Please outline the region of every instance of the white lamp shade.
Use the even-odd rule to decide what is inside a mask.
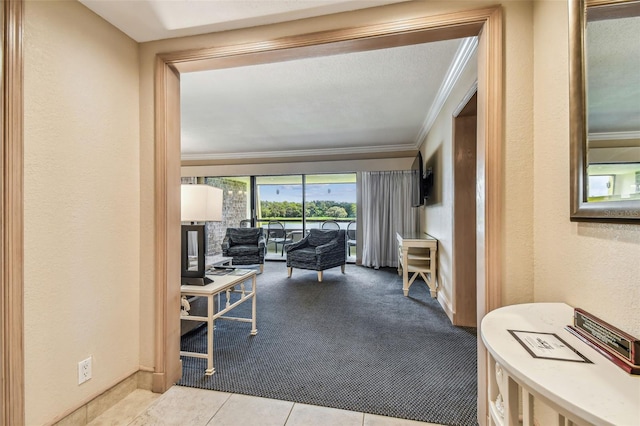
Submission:
[[[222,210],[223,190],[207,185],[201,184],[183,184],[181,187],[181,222],[188,222],[222,221]]]

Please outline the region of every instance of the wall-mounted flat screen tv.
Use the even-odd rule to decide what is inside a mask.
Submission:
[[[412,174],[411,187],[411,203],[412,207],[418,207],[424,204],[425,193],[425,189],[423,171],[423,163],[422,156],[420,152],[418,152],[412,166],[411,170]]]

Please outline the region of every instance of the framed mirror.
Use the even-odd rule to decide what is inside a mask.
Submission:
[[[569,11],[570,121],[571,165],[571,207],[570,218],[574,221],[621,221],[640,224],[640,0],[568,0]]]

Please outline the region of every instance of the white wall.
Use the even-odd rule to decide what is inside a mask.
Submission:
[[[634,336],[640,336],[640,310],[636,307],[640,296],[640,225],[569,222],[569,164],[568,43],[567,8],[565,2],[548,1],[536,1],[534,11],[534,26],[541,29],[536,30],[534,40],[534,88],[534,178],[533,185],[534,207],[534,256],[535,270],[534,301],[561,301],[588,311]]]
[[[533,167],[532,158],[533,148],[532,139],[533,71],[532,36],[533,26],[531,1],[503,1],[504,31],[504,89],[505,123],[502,167],[504,179],[503,198],[503,247],[502,301],[504,305],[533,301],[533,223],[532,204]],[[438,190],[437,203],[422,208],[422,229],[439,240],[439,276],[444,303],[452,303],[452,227],[453,201],[452,114],[470,86],[468,81],[457,85],[422,147],[423,156],[426,162],[436,151],[442,163],[441,170],[436,170],[436,185]]]
[[[453,129],[452,118],[454,113],[474,85],[477,80],[477,53],[473,54],[439,114],[421,147],[421,152],[425,163],[434,163],[434,193],[433,200],[429,201],[427,205],[420,208],[421,218],[420,230],[429,234],[438,240],[438,298],[450,315],[454,311],[453,298],[452,265],[453,247],[453,170],[454,166],[453,151]]]
[[[25,2],[24,54],[25,58],[24,217],[25,235],[24,332],[25,344],[26,424],[37,425],[49,422],[106,390],[138,369],[139,365],[139,173],[139,126],[138,45],[77,2]],[[81,386],[77,384],[78,361],[93,356],[93,378]]]

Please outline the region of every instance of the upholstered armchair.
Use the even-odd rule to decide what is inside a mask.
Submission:
[[[227,228],[225,237],[222,243],[222,255],[228,257],[233,257],[232,265],[249,265],[260,264],[260,272],[263,272],[264,266],[264,260],[266,249],[266,240],[262,228]]]
[[[318,281],[322,283],[323,275],[323,271],[330,268],[341,266],[342,273],[345,273],[346,257],[346,234],[344,230],[333,230],[311,229],[309,234],[301,240],[295,243],[285,246],[287,257],[288,276],[291,277],[293,268],[316,270],[318,274]]]

